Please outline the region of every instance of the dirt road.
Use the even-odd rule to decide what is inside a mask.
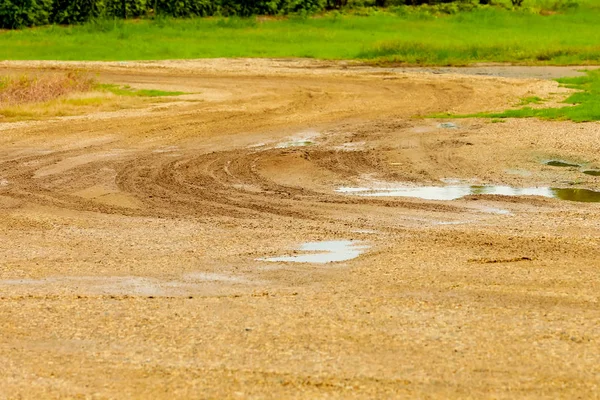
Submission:
[[[503,196],[505,188],[600,188],[600,177],[583,174],[581,170],[600,168],[600,124],[510,119],[502,123],[473,119],[445,121],[417,117],[440,112],[463,113],[511,108],[524,96],[540,96],[556,103],[567,94],[554,81],[357,68],[345,64],[276,60],[216,60],[150,63],[0,63],[0,71],[85,68],[98,73],[100,81],[191,93],[148,108],[30,122],[0,123],[0,398],[423,398],[598,398],[600,391],[600,204],[533,195]],[[452,200],[431,200],[399,196],[378,196],[397,187],[446,186],[471,193]],[[299,262],[302,256],[323,256],[323,252],[300,249],[304,242],[346,241],[322,246],[341,248],[330,263]],[[554,167],[543,164],[552,158],[569,161],[582,167]],[[501,185],[500,194],[485,194],[485,185]]]

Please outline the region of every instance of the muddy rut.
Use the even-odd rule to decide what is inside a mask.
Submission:
[[[597,124],[531,120],[431,119],[426,115],[501,110],[514,107],[521,97],[538,96],[556,104],[569,93],[552,81],[526,78],[526,70],[493,72],[509,76],[484,76],[481,72],[379,69],[350,64],[297,60],[211,60],[182,62],[104,63],[3,62],[0,68],[9,73],[86,68],[104,82],[188,93],[146,107],[37,121],[0,122],[0,398],[322,398],[452,398],[577,397],[594,398],[600,379],[598,280],[600,233],[600,204],[533,195],[486,194],[484,187],[587,189],[600,191],[600,178],[581,171],[600,168],[600,135]],[[333,241],[356,243],[340,261],[322,264],[294,262],[297,255],[315,254],[301,245]],[[447,200],[371,194],[427,186],[475,187],[466,195]],[[564,160],[580,166],[562,168],[547,165],[548,160]]]

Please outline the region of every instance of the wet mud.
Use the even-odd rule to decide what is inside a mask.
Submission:
[[[171,99],[151,108],[0,124],[0,398],[440,398],[594,398],[597,393],[599,370],[600,207],[596,203],[600,182],[576,168],[552,168],[540,162],[540,154],[564,154],[587,163],[588,170],[600,164],[600,134],[596,123],[510,119],[499,125],[484,119],[461,119],[458,130],[437,127],[446,121],[420,117],[447,112],[460,114],[506,110],[528,95],[559,102],[571,92],[550,80],[533,79],[556,71],[483,72],[408,70],[306,60],[216,60],[157,62],[103,63],[1,62],[0,69],[20,72],[41,69],[88,69],[103,82],[135,87],[194,93],[193,101]],[[401,182],[384,188],[377,182]]]

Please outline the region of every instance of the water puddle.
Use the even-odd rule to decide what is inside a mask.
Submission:
[[[560,160],[550,160],[543,163],[546,165],[556,167],[581,167],[581,165],[564,161]]]
[[[444,122],[446,123],[442,123],[438,124],[438,128],[447,129],[459,129],[459,127],[457,124],[450,122]]]
[[[298,136],[292,137],[287,141],[278,144],[274,147],[277,148],[303,147],[314,145],[315,141],[318,137],[320,133],[313,131],[308,131]]]
[[[587,175],[594,176],[600,176],[600,170],[584,170],[583,173]]]
[[[600,192],[587,189],[571,188],[555,188],[545,187],[523,188],[516,188],[508,186],[488,185],[449,185],[445,186],[403,186],[379,188],[351,187],[339,187],[336,192],[368,197],[405,197],[418,198],[426,200],[453,200],[465,197],[471,195],[492,195],[515,196],[539,196],[571,201],[584,202],[600,202]]]
[[[501,215],[512,215],[512,214],[509,210],[491,207],[482,207],[478,210],[484,213],[496,214]]]
[[[314,143],[313,141],[304,139],[297,139],[299,140],[295,140],[278,144],[275,148],[281,148],[300,147],[304,147],[313,145]]]
[[[554,188],[550,190],[552,190],[554,197],[563,200],[581,202],[600,202],[600,192],[595,191],[587,189],[573,188]]]
[[[266,258],[258,259],[262,261],[281,262],[316,263],[322,264],[334,262],[348,261],[357,257],[365,251],[369,247],[360,241],[342,240],[334,241],[311,242],[305,243],[299,247],[298,251],[305,252],[308,254],[302,254],[286,256]]]

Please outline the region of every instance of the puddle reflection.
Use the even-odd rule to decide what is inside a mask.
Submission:
[[[517,188],[508,186],[490,185],[450,185],[446,186],[403,186],[380,188],[348,187],[341,187],[336,190],[337,192],[369,197],[407,197],[418,198],[428,200],[455,200],[470,195],[493,195],[516,196],[540,196],[564,200],[582,202],[600,202],[600,193],[589,189],[537,187],[533,188]]]
[[[266,258],[258,259],[263,261],[280,262],[318,263],[325,263],[346,261],[356,258],[361,254],[369,247],[360,241],[341,240],[337,241],[309,242],[300,246],[298,250],[308,254],[302,254],[286,256]]]

